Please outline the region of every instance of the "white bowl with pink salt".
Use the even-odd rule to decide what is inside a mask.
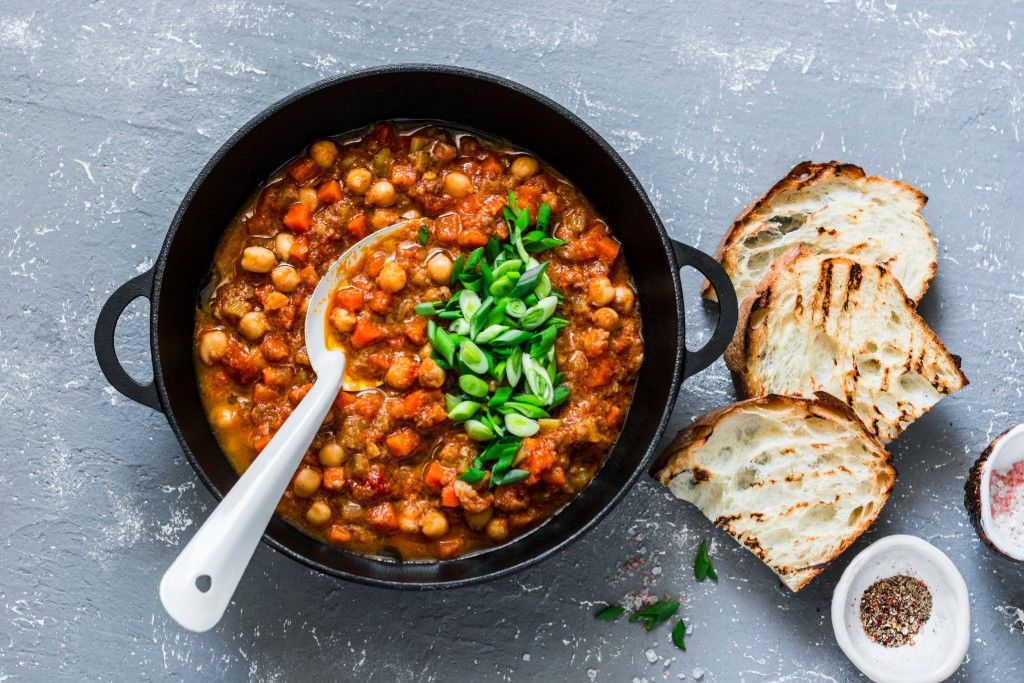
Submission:
[[[1012,428],[997,437],[982,454],[972,469],[965,484],[965,504],[973,522],[982,539],[996,551],[1014,560],[1024,561],[1024,424]]]

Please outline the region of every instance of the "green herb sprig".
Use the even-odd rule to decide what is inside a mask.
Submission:
[[[421,302],[413,308],[417,314],[428,317],[427,333],[435,361],[447,370],[455,370],[458,393],[446,394],[447,416],[485,448],[459,477],[468,483],[479,483],[490,472],[490,486],[509,484],[528,478],[528,472],[511,467],[523,440],[539,432],[541,420],[551,420],[551,411],[565,402],[570,394],[557,367],[554,345],[559,331],[569,323],[557,314],[565,298],[553,288],[547,272],[548,262],[538,262],[533,256],[565,243],[548,235],[551,207],[542,202],[532,229],[528,207],[520,207],[512,191],[502,212],[510,235],[506,241],[492,235],[486,245],[454,259],[450,283],[454,293],[447,301]]]
[[[646,631],[650,631],[657,625],[669,619],[679,609],[679,602],[672,600],[659,600],[640,609],[633,613],[629,619],[629,623],[641,623],[644,627]]]
[[[709,578],[717,583],[718,577],[708,552],[708,545],[706,540],[702,540],[699,545],[694,564],[694,573],[697,581],[702,582]]]

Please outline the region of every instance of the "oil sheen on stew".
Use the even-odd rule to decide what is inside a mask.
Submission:
[[[498,545],[539,525],[588,485],[616,440],[631,401],[643,351],[640,319],[630,275],[611,231],[576,188],[537,159],[497,141],[436,126],[402,127],[383,122],[358,135],[317,141],[266,182],[236,216],[222,238],[196,314],[194,351],[201,397],[215,435],[237,472],[245,470],[307,392],[315,378],[304,349],[303,322],[309,296],[327,267],[357,240],[404,219],[414,219],[409,228],[369,248],[331,297],[328,341],[344,347],[349,356],[347,374],[366,389],[340,393],[279,505],[279,514],[311,535],[350,551],[423,560],[450,558]]]

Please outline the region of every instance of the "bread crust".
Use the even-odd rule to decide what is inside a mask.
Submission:
[[[795,166],[761,196],[748,203],[735,217],[716,248],[714,258],[730,273],[726,258],[730,249],[754,214],[784,193],[800,190],[833,178],[846,178],[868,182],[881,182],[897,186],[906,191],[916,199],[919,212],[926,204],[929,198],[918,189],[900,180],[889,179],[879,176],[868,176],[862,168],[854,164],[834,160],[826,162],[815,162],[806,159]],[[925,294],[937,272],[937,264],[934,259],[929,262],[929,275],[925,281],[918,300]],[[718,301],[710,281],[705,280],[700,294],[706,299]],[[934,245],[934,237],[925,221],[925,228],[929,239]]]
[[[755,545],[743,544],[781,577],[786,576],[786,585],[797,593],[819,574],[869,528],[877,517],[892,491],[897,474],[891,456],[879,440],[844,402],[825,392],[816,392],[814,398],[808,398],[771,394],[730,404],[699,417],[689,426],[681,430],[667,447],[663,456],[665,463],[655,476],[667,488],[675,477],[692,468],[691,455],[708,440],[718,424],[730,414],[756,408],[768,408],[777,407],[832,421],[842,421],[858,432],[878,457],[876,472],[886,479],[884,489],[878,492],[878,505],[858,522],[823,561],[804,567],[775,567],[770,564],[763,549]],[[726,526],[715,521],[716,525],[728,532]]]
[[[914,323],[942,353],[952,356],[945,344],[917,312],[914,302],[906,294],[898,280],[882,266],[873,262],[861,261],[846,254],[814,255],[805,245],[797,245],[786,252],[775,261],[757,288],[756,292],[745,299],[740,306],[736,330],[724,354],[725,363],[730,372],[738,398],[743,399],[759,394],[751,379],[750,364],[751,347],[764,341],[751,328],[751,319],[757,311],[767,309],[774,299],[781,279],[791,271],[797,271],[801,259],[818,257],[833,262],[841,261],[851,264],[858,264],[861,269],[878,269],[883,279],[890,279],[899,289],[900,294]],[[956,362],[954,367],[961,385],[954,390],[968,386],[969,380]]]

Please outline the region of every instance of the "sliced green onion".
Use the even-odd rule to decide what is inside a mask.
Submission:
[[[505,369],[506,361],[502,361],[495,364],[493,364],[489,371],[490,376],[497,381],[501,381],[504,375]]]
[[[542,230],[547,231],[551,214],[551,206],[546,202],[542,202],[538,209],[536,223],[537,227]]]
[[[447,332],[429,320],[428,323],[428,337],[434,350],[451,366],[454,361],[455,344]]]
[[[533,292],[541,277],[545,272],[550,262],[544,262],[525,271],[520,278],[516,286],[509,294],[509,298],[521,298]]]
[[[522,437],[531,437],[539,431],[539,425],[535,420],[521,415],[517,413],[510,413],[506,415],[505,424],[509,432],[514,435]]]
[[[466,261],[466,256],[461,254],[454,260],[450,279],[450,283],[453,287],[459,280],[459,278],[463,272]],[[455,296],[459,295],[458,291]]]
[[[527,403],[511,400],[496,408],[496,410],[502,414],[507,415],[517,413],[523,416],[535,419],[540,419],[550,417],[550,415],[547,411],[540,407]]]
[[[471,332],[471,326],[466,320],[460,317],[454,320],[448,328],[451,333],[463,336],[469,336]]]
[[[558,304],[558,298],[553,296],[549,296],[539,300],[537,304],[529,308],[520,320],[520,324],[526,329],[534,329],[538,327],[546,320],[553,315]]]
[[[493,340],[492,344],[499,345],[517,345],[533,336],[527,331],[511,329],[501,334]]]
[[[494,393],[488,403],[488,407],[496,407],[501,405],[508,401],[513,392],[513,388],[510,386],[500,386]]]
[[[426,245],[429,240],[429,233],[425,225],[420,225],[417,238],[420,245]]]
[[[559,406],[567,400],[570,394],[570,390],[564,385],[560,385],[553,390],[553,399],[551,403],[552,408]]]
[[[531,344],[530,354],[533,358],[538,359],[542,357],[552,348],[558,332],[558,326],[547,325],[544,330],[539,333],[535,334]]]
[[[510,469],[501,476],[500,481],[496,478],[492,480],[492,485],[508,485],[513,484],[528,478],[529,473],[523,470],[517,469]]]
[[[494,430],[479,420],[473,419],[468,419],[464,424],[464,428],[468,436],[475,441],[489,441],[494,435]]]
[[[451,394],[446,393],[445,398],[446,412],[450,412],[461,402],[459,398]]]
[[[539,279],[536,287],[534,291],[539,298],[545,297],[552,293],[552,285],[549,276],[544,272]]]
[[[488,343],[492,341],[501,334],[509,329],[508,326],[496,324],[485,328],[476,338],[476,343]]]
[[[514,348],[507,361],[506,368],[506,375],[510,387],[514,389],[518,384],[522,376],[522,364],[523,352],[520,347]]]
[[[466,400],[458,403],[453,409],[448,412],[448,417],[455,422],[461,422],[466,420],[475,415],[481,406],[478,402]]]
[[[463,392],[470,396],[477,398],[483,398],[488,394],[489,388],[488,384],[481,379],[473,375],[460,375],[458,383]]]
[[[476,344],[469,340],[465,340],[460,344],[459,351],[459,360],[475,373],[479,374],[483,374],[487,372],[489,365],[487,358],[484,353]]]
[[[519,259],[509,259],[493,270],[493,275],[496,280],[503,276],[513,272],[518,274],[523,265],[523,261]]]
[[[524,355],[523,360],[523,369],[525,378],[528,386],[531,392],[547,405],[550,405],[553,399],[553,386],[546,370],[528,355]]]
[[[464,318],[469,321],[481,306],[481,301],[479,295],[475,292],[467,290],[463,292],[459,300],[459,306]]]
[[[520,318],[525,314],[529,307],[520,299],[509,299],[507,301],[505,313],[512,318]]]
[[[494,280],[488,290],[491,295],[495,297],[503,297],[508,295],[516,286],[517,278],[511,274],[507,274]]]
[[[471,467],[461,474],[458,478],[463,481],[470,484],[474,484],[482,481],[485,476],[485,473],[482,469]]]
[[[453,320],[461,318],[461,311],[442,311],[436,315],[443,320]]]

